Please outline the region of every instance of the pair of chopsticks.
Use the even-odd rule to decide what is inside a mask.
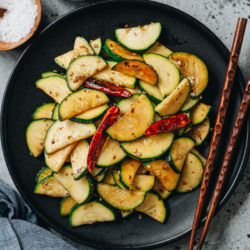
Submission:
[[[245,18],[239,18],[238,21],[233,44],[230,56],[222,93],[214,128],[210,147],[202,181],[197,205],[188,249],[193,250],[195,239],[201,216],[206,194],[208,187],[219,142],[224,122],[235,75],[237,68],[238,61],[243,39],[247,21]],[[201,250],[210,224],[213,216],[215,212],[226,177],[228,166],[232,157],[236,144],[239,135],[250,103],[250,77],[249,77],[237,115],[234,125],[227,148],[217,182],[208,214],[198,245],[197,250]]]

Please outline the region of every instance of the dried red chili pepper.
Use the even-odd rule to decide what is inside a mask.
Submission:
[[[109,108],[106,113],[101,123],[92,139],[91,143],[90,144],[89,151],[87,159],[87,166],[90,173],[93,170],[95,166],[103,146],[106,140],[107,136],[105,132],[107,128],[113,124],[117,119],[120,113],[120,109],[116,106],[112,106],[114,107]]]
[[[184,127],[192,121],[188,119],[187,115],[183,114],[178,114],[162,120],[161,120],[153,124],[145,130],[144,134],[147,136],[154,135],[159,133],[163,133],[173,131],[178,129]]]
[[[106,81],[89,78],[84,83],[85,87],[86,87],[98,90],[110,95],[125,97],[129,97],[132,95],[131,92],[130,92],[122,87]]]

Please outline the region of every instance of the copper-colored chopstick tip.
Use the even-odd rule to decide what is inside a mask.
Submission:
[[[235,34],[228,65],[227,71],[224,82],[221,98],[217,115],[214,127],[211,143],[208,154],[206,166],[205,167],[198,200],[192,229],[191,234],[189,245],[189,250],[193,250],[196,235],[199,224],[207,190],[209,183],[218,146],[221,134],[225,119],[227,109],[232,88],[235,75],[237,68],[238,61],[244,35],[247,19],[243,18],[239,18],[238,21]]]

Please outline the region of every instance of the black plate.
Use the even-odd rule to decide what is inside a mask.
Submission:
[[[40,78],[42,72],[55,69],[64,72],[54,63],[53,58],[72,49],[75,37],[80,35],[89,40],[97,38],[113,38],[115,28],[124,27],[124,25],[135,26],[152,22],[161,22],[163,29],[159,41],[174,51],[183,51],[194,53],[204,61],[208,68],[210,77],[209,84],[204,94],[204,102],[213,106],[211,121],[213,125],[217,111],[227,66],[229,53],[227,49],[215,35],[195,19],[184,13],[171,7],[157,3],[145,1],[111,1],[85,6],[73,11],[60,18],[46,28],[24,53],[18,62],[9,80],[5,93],[2,106],[2,143],[5,159],[10,173],[19,191],[33,210],[53,228],[72,239],[89,246],[107,249],[112,249],[152,248],[173,242],[189,234],[192,225],[199,189],[187,195],[174,195],[167,201],[168,215],[172,217],[165,224],[161,224],[146,216],[141,220],[138,219],[138,214],[129,220],[120,220],[110,223],[100,223],[73,228],[69,226],[68,218],[62,218],[59,213],[59,199],[52,198],[33,194],[36,174],[45,164],[42,156],[37,159],[30,156],[26,145],[25,132],[35,108],[45,102],[52,100],[35,87],[35,81]],[[249,120],[245,124],[232,163],[233,168],[229,171],[229,177],[223,193],[219,208],[221,208],[232,194],[236,187],[247,163],[249,149],[248,145],[249,135]],[[215,164],[214,176],[216,176],[221,163],[241,98],[245,82],[240,71],[239,71],[235,81],[224,129]],[[201,148],[203,153],[207,154],[208,146]],[[211,187],[207,203],[211,197],[212,187]]]

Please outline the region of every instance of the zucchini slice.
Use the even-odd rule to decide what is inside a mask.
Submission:
[[[43,152],[44,148],[44,140],[46,136],[46,134],[50,127],[50,126],[55,122],[49,119],[40,119],[38,120],[32,121],[29,125],[26,131],[26,139],[27,145],[31,154],[35,157],[37,157]]]
[[[77,203],[71,196],[67,196],[69,197],[65,197],[60,203],[60,212],[61,216],[68,216],[70,213],[72,209]]]
[[[94,177],[102,173],[102,171],[103,173],[105,169],[103,168],[94,167],[94,168],[90,173],[91,176]]]
[[[170,149],[170,151],[168,155],[166,156],[166,160],[171,168],[177,173],[179,173],[181,172],[185,162],[186,158],[188,154],[195,145],[195,141],[189,137],[182,137],[175,140],[174,141]]]
[[[202,163],[205,168],[207,160],[201,153],[200,155],[199,151],[194,148],[190,151],[193,153],[197,156],[198,156]]]
[[[120,170],[117,170],[113,169],[112,172],[113,178],[115,182],[115,183],[120,189],[124,189],[124,187],[121,183],[120,178],[120,173],[119,175]]]
[[[48,71],[41,74],[42,79],[43,78],[51,76],[56,76],[64,78],[64,76],[62,72],[61,74],[53,71]]]
[[[187,157],[183,169],[176,191],[180,193],[184,193],[189,192],[196,188],[200,183],[202,179],[203,173],[203,165],[199,157],[194,154],[190,152]]]
[[[158,115],[163,116],[170,116],[176,114],[181,108],[187,99],[189,95],[190,91],[190,83],[188,79],[186,78],[182,80],[182,81],[172,93],[167,97],[159,104],[155,107],[155,111]]]
[[[52,171],[47,167],[43,167],[38,173],[36,178],[35,181],[38,182],[39,182],[46,177],[52,174]]]
[[[42,181],[38,182],[34,190],[34,193],[37,194],[45,195],[53,197],[61,197],[63,198],[68,195],[68,193],[60,183],[51,175],[50,175],[40,180]]]
[[[209,113],[212,107],[203,103],[198,103],[195,107],[191,109],[190,113],[191,117],[191,121],[193,125],[197,125],[201,123],[205,120]]]
[[[107,104],[105,104],[100,106],[99,106],[89,110],[85,112],[70,119],[71,120],[75,122],[86,124],[92,123],[101,119],[104,115],[109,107]]]
[[[74,179],[77,180],[81,179],[82,177],[88,173],[87,164],[87,158],[89,150],[89,143],[85,140],[80,140],[72,151],[70,155],[71,157],[71,162]]]
[[[182,79],[187,77],[190,79],[191,83],[191,90],[193,94],[194,92],[194,98],[199,96],[204,90],[206,87],[208,83],[208,71],[206,66],[202,60],[201,60],[196,56],[192,54],[184,52],[176,52],[169,55],[169,60],[173,63],[179,68],[181,73]]]
[[[151,192],[148,192],[146,195],[145,201],[140,206],[136,208],[136,211],[144,213],[161,223],[164,223],[166,218],[167,213],[165,205],[163,201],[159,195],[155,193]]]
[[[48,167],[54,172],[58,172],[62,167],[66,161],[66,160],[70,154],[70,153],[74,148],[76,146],[77,142],[75,142],[53,153],[48,155],[45,150],[45,153],[44,151],[45,157],[45,162]]]
[[[138,175],[145,175],[148,171],[146,168],[145,169],[143,165],[141,165],[138,169],[136,173]]]
[[[98,193],[102,199],[104,199],[107,203],[116,208],[120,210],[130,210],[135,208],[142,204],[145,198],[145,193],[140,191],[129,191],[124,189],[120,189],[119,187],[106,184],[102,183],[98,183],[100,184],[97,184],[97,189]]]
[[[195,146],[199,146],[200,145],[204,142],[208,135],[210,131],[210,122],[209,118],[207,118],[201,123],[197,125],[193,126],[192,130],[189,131],[186,135],[194,139],[196,142]]]
[[[119,142],[116,141],[108,137],[107,138],[99,156],[97,161],[96,165],[100,167],[108,167],[118,163],[124,159],[126,155],[125,153],[120,146]]]
[[[130,190],[137,191],[147,192],[154,188],[156,178],[154,176],[148,175],[135,175],[133,182],[130,186]]]
[[[93,50],[95,54],[96,55],[100,55],[102,48],[102,42],[101,38],[98,38],[94,40],[90,40],[90,43],[89,43]]]
[[[57,57],[54,59],[56,63],[56,64],[65,69],[67,69],[71,61],[73,55],[73,51],[74,50],[70,51],[62,55]]]
[[[56,104],[56,105],[53,110],[52,114],[51,119],[55,121],[59,119],[59,114],[58,110],[59,108],[59,104]]]
[[[157,179],[156,178],[155,184],[153,188],[153,191],[157,192],[160,195],[162,199],[164,199],[168,198],[171,193],[172,192],[170,192],[164,188],[164,187],[161,182]]]
[[[99,56],[91,55],[84,55],[78,57],[71,62],[67,70],[66,77],[68,87],[73,91],[75,91],[82,85],[85,80],[103,69],[107,66],[107,64],[103,58]]]
[[[105,170],[98,175],[93,178],[97,183],[99,183],[103,182],[103,181],[106,177],[108,173],[108,168],[105,168],[107,169],[103,169]]]
[[[138,99],[132,106],[132,108],[117,121],[111,126],[106,130],[107,134],[112,138],[118,141],[131,141],[143,136],[144,132],[151,124],[154,118],[154,112],[153,107],[151,102],[146,95],[141,95]]]
[[[158,83],[158,77],[154,69],[145,63],[141,61],[135,60],[125,60],[115,65],[112,69],[112,70],[134,77],[143,81],[149,84],[154,86],[155,85]]]
[[[71,159],[69,154],[65,162],[71,162]]]
[[[109,99],[105,93],[96,90],[90,89],[83,89],[76,92],[75,92],[68,96],[63,100],[59,106],[59,111],[58,109],[60,121],[63,121],[71,118],[75,116],[83,113],[89,110],[107,103],[109,102]]]
[[[73,143],[73,142],[88,138],[89,137],[93,135],[96,131],[96,127],[93,123],[91,124],[82,124],[73,122],[69,120],[67,120],[62,122],[58,121],[54,122],[53,126],[51,126],[46,135],[46,137],[44,141],[45,146],[45,150],[47,154],[50,154]]]
[[[137,101],[140,96],[139,94],[135,94],[130,97],[125,99],[120,100],[116,105],[120,110],[120,114],[124,114],[128,112],[128,111],[135,102],[136,101]]]
[[[74,45],[74,51],[72,56],[71,61],[80,56],[85,55],[93,55],[95,54],[94,51],[85,38],[81,37],[76,37]]]
[[[83,205],[76,205],[72,210],[69,217],[70,221],[70,225],[73,227],[82,225],[87,224],[92,224],[96,222],[114,221],[116,219],[115,210],[109,206],[105,203],[97,199],[95,200],[87,203]]]
[[[142,52],[147,50],[156,43],[161,33],[162,27],[160,23],[152,23],[150,24],[138,27],[128,28],[124,28],[116,29],[115,32],[116,38],[119,44],[120,44],[129,50],[135,52]]]
[[[132,95],[136,94],[140,94],[138,95],[142,94],[141,90],[137,87],[135,89],[127,88],[125,86],[125,89],[129,91]]]
[[[94,187],[92,179],[89,175],[84,176],[84,177],[79,180],[78,181],[74,180],[72,168],[69,164],[68,166],[64,166],[59,172],[60,173],[54,173],[53,176],[68,192],[75,201],[79,204],[81,204],[85,202],[92,197],[94,191]]]
[[[166,161],[160,160],[156,160],[158,161],[155,161],[143,164],[146,169],[150,171],[153,175],[155,175],[157,179],[159,179],[162,184],[166,190],[167,189],[170,192],[174,190],[176,187],[179,181],[180,175],[173,171],[172,169]]]
[[[126,59],[130,59],[139,60],[143,61],[142,56],[138,54],[134,53],[131,52],[123,47],[119,44],[114,41],[111,40],[107,38],[104,44],[104,49],[107,54],[114,60],[117,62],[120,62]]]
[[[108,66],[101,71],[93,75],[92,78],[107,81],[120,86],[129,88],[134,89],[136,85],[137,80],[135,77],[129,76],[119,72],[117,72],[111,69],[118,63],[111,61],[107,61],[108,65]]]
[[[157,158],[166,153],[170,147],[172,143],[174,138],[174,134],[171,132],[167,132],[169,133],[163,133],[145,137],[143,137],[131,142],[123,142],[122,141],[121,146],[128,156],[143,161],[145,161]]]
[[[55,100],[56,103],[61,103],[62,100],[70,94],[72,93],[71,91],[67,86],[66,80],[64,78],[56,76],[52,76],[44,78],[43,78],[37,81],[36,83],[36,87],[42,90],[48,95]]]
[[[126,219],[133,215],[135,211],[134,210],[128,211],[124,211],[120,210],[120,211],[122,218]]]
[[[32,116],[33,121],[34,120],[41,119],[51,119],[52,113],[54,109],[55,105],[55,103],[47,103],[43,105],[39,107],[38,107]]]
[[[173,53],[173,52],[160,43],[158,42],[157,41],[153,47],[152,47],[147,51],[145,52],[148,53],[152,53],[161,55],[165,57],[167,57],[171,54]]]
[[[121,164],[120,170],[120,174],[119,178],[122,185],[128,190],[129,190],[134,178],[137,171],[141,164],[141,162],[133,159],[127,158]]]
[[[148,64],[152,66],[156,72],[158,76],[158,86],[163,98],[173,92],[173,91],[177,86],[179,83],[181,79],[180,72],[178,68],[165,57],[157,54],[147,53],[143,54],[143,56],[144,61]]]
[[[190,110],[191,109],[198,103],[200,99],[198,98],[191,98],[190,94],[189,96],[184,104],[180,110],[181,112],[185,112]]]
[[[117,184],[116,183],[113,177],[112,171],[112,167],[110,168],[109,168],[107,172],[108,172],[106,177],[105,178],[103,182],[105,183],[113,186]]]
[[[159,103],[162,101],[163,101],[163,97],[161,92],[158,86],[153,86],[147,83],[140,80],[139,83],[139,88],[143,93],[145,92],[150,99],[154,102]]]

